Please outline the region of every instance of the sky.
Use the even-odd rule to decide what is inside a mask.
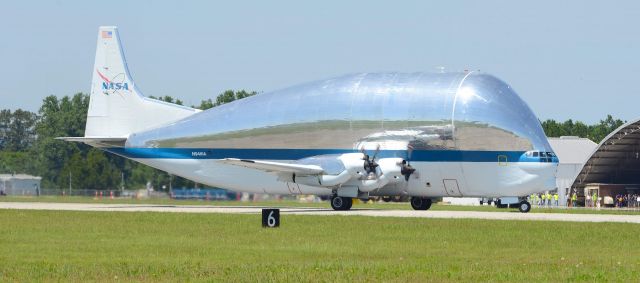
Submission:
[[[170,95],[181,99],[188,105],[198,105],[202,99],[214,98],[225,89],[242,89],[266,92],[302,83],[358,72],[437,72],[441,66],[447,71],[478,70],[495,75],[510,84],[541,119],[571,119],[594,123],[610,114],[625,121],[640,118],[640,33],[640,1],[276,1],[24,1],[3,2],[0,14],[0,108],[38,110],[43,98],[49,95],[65,96],[89,91],[98,27],[102,25],[118,25],[129,68],[137,86],[148,96]]]

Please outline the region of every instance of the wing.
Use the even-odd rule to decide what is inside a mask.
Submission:
[[[250,160],[230,158],[220,160],[220,162],[227,164],[233,165],[270,172],[279,173],[294,173],[297,175],[316,175],[323,174],[324,170],[320,166],[316,165],[308,165],[288,163],[274,162],[266,161]]]

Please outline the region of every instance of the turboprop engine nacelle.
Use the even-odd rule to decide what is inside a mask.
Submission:
[[[326,174],[314,176],[299,176],[297,177],[295,176],[291,179],[294,183],[312,186],[331,187],[338,186],[347,182],[354,177],[346,170],[337,175],[326,175]]]
[[[370,192],[377,189],[384,187],[388,184],[397,183],[405,179],[401,173],[403,159],[399,158],[383,158],[378,161],[379,169],[380,172],[379,175],[373,176],[367,176],[348,182],[347,185],[357,186],[360,192]]]
[[[340,186],[348,182],[349,180],[361,178],[366,175],[363,165],[364,163],[364,154],[360,153],[347,153],[337,157],[333,156],[320,156],[314,157],[305,161],[300,161],[308,165],[310,164],[322,166],[330,166],[336,168],[340,168],[340,172],[337,174],[329,174],[307,175],[299,176],[288,174],[280,174],[278,180],[287,182],[291,182],[304,185],[324,187],[330,188]],[[325,169],[325,171],[330,171],[332,170]]]
[[[363,153],[349,153],[328,159],[339,163],[341,170],[338,174],[322,174],[298,176],[294,174],[283,174],[279,175],[279,180],[282,181],[318,187],[333,188],[339,188],[343,186],[352,188],[357,187],[360,192],[369,192],[383,187],[389,184],[399,182],[403,180],[402,169],[403,158],[384,158],[377,161],[378,167],[375,173],[368,173],[364,167],[365,157]],[[314,160],[321,164],[327,165],[327,159],[318,157]]]

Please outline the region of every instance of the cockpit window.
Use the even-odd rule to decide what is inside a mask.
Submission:
[[[553,162],[554,158],[558,158],[557,157],[553,152],[530,151],[529,151],[525,153],[527,157],[539,158],[538,160],[542,162]]]

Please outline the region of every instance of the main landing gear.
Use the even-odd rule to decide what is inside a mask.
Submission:
[[[353,203],[352,198],[348,197],[332,196],[331,201],[331,205],[334,210],[350,210],[352,206]]]
[[[431,199],[427,198],[416,197],[412,197],[410,203],[411,201],[411,205],[414,210],[427,210],[431,207],[432,201]]]

